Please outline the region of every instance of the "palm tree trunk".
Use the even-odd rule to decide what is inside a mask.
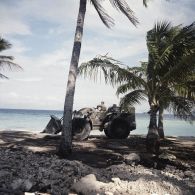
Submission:
[[[75,35],[71,61],[70,66],[68,80],[66,92],[65,102],[64,106],[63,125],[61,140],[59,148],[59,155],[64,156],[70,155],[72,151],[72,115],[74,96],[76,80],[78,69],[78,64],[80,55],[81,45],[83,33],[84,20],[85,16],[87,0],[80,0],[80,5],[79,10]]]
[[[158,126],[158,131],[160,138],[164,139],[164,135],[163,120],[163,109],[161,106],[159,110]]]
[[[155,106],[151,106],[150,115],[150,119],[149,128],[147,136],[146,145],[148,151],[154,153],[158,153],[159,151],[159,136],[157,128],[157,107]]]

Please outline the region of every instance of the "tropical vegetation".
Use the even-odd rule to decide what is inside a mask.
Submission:
[[[14,69],[12,68],[17,68],[21,69],[21,67],[12,61],[15,59],[11,56],[4,55],[0,55],[0,71],[4,69],[5,68]],[[3,51],[8,49],[11,48],[11,44],[6,40],[0,37],[0,52],[4,52]],[[4,74],[0,72],[0,78],[3,79],[8,79],[8,77],[4,75]]]
[[[79,59],[80,55],[84,23],[86,10],[87,0],[80,0],[80,4],[78,16],[77,21],[76,29],[72,54],[69,71],[67,86],[66,90],[66,94],[64,106],[63,128],[62,133],[61,140],[59,148],[59,155],[64,156],[68,155],[71,153],[72,149],[72,114],[74,97],[76,78],[77,78],[78,66]],[[138,23],[138,21],[133,12],[125,0],[109,0],[109,1],[113,7],[123,14],[129,19],[132,24],[136,26]],[[110,28],[114,25],[114,21],[112,17],[109,16],[104,8],[103,8],[102,4],[103,0],[89,0],[89,2],[93,5],[99,16],[102,21],[106,27]],[[147,1],[149,0],[143,0],[144,7],[145,6],[147,6]]]
[[[92,77],[96,80],[100,74],[103,74],[106,82],[118,87],[117,94],[126,94],[121,98],[120,105],[124,108],[139,103],[143,100],[147,99],[150,107],[150,117],[149,128],[147,138],[150,139],[159,139],[159,133],[162,138],[164,136],[163,125],[163,113],[164,109],[168,109],[173,112],[177,116],[186,119],[191,118],[191,112],[195,104],[195,87],[194,89],[195,75],[195,25],[193,24],[182,28],[181,26],[173,26],[168,22],[158,22],[153,29],[148,32],[146,40],[148,51],[148,62],[142,62],[141,67],[131,67],[125,66],[118,61],[106,56],[99,56],[80,66],[79,71],[81,75]],[[159,113],[158,126],[157,123],[157,113]]]

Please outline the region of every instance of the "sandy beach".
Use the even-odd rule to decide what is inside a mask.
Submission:
[[[0,131],[0,153],[1,158],[0,163],[0,194],[4,195],[9,194],[43,194],[61,195],[62,194],[108,194],[121,194],[125,195],[132,194],[178,194],[195,194],[195,137],[167,137],[161,144],[161,153],[158,158],[146,153],[145,146],[145,137],[140,135],[131,135],[128,139],[122,140],[107,139],[105,136],[91,135],[87,141],[73,141],[73,154],[67,159],[62,159],[57,156],[56,153],[60,138],[60,135],[52,135],[37,133],[36,134],[26,131]]]

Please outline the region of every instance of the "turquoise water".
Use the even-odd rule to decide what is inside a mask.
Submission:
[[[50,115],[54,115],[60,118],[62,117],[62,111],[40,110],[28,110],[8,109],[0,109],[0,130],[10,130],[8,129],[17,130],[27,130],[35,132],[39,132],[43,130],[47,124],[50,119]],[[192,124],[173,117],[172,115],[165,115],[164,118],[164,125],[165,133],[166,135],[181,136],[195,136],[195,127],[194,123]],[[136,114],[136,119],[137,129],[133,131],[132,130],[132,134],[145,134],[147,133],[147,129],[149,122],[149,116],[146,114]]]

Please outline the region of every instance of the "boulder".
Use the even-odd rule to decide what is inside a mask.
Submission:
[[[104,188],[105,184],[105,183],[98,181],[97,180],[95,175],[94,174],[90,174],[88,175],[84,176],[86,177],[81,178],[81,180],[76,183],[72,185],[71,189],[77,192],[78,193],[80,193],[84,195],[95,195],[99,193],[103,193],[102,188]]]
[[[30,180],[26,179],[28,180],[20,179],[21,178],[14,180],[11,185],[12,189],[15,190],[20,189],[21,190],[28,191],[32,188],[33,184]]]
[[[159,155],[159,159],[167,160],[171,161],[176,160],[176,156],[175,156],[171,154],[165,153],[163,153]]]
[[[124,155],[124,157],[125,163],[130,165],[139,163],[140,161],[140,155],[136,153],[131,153],[127,155]]]
[[[11,186],[13,190],[17,190],[17,189],[21,188],[23,181],[23,180],[19,178],[20,179],[15,179],[11,184]]]

